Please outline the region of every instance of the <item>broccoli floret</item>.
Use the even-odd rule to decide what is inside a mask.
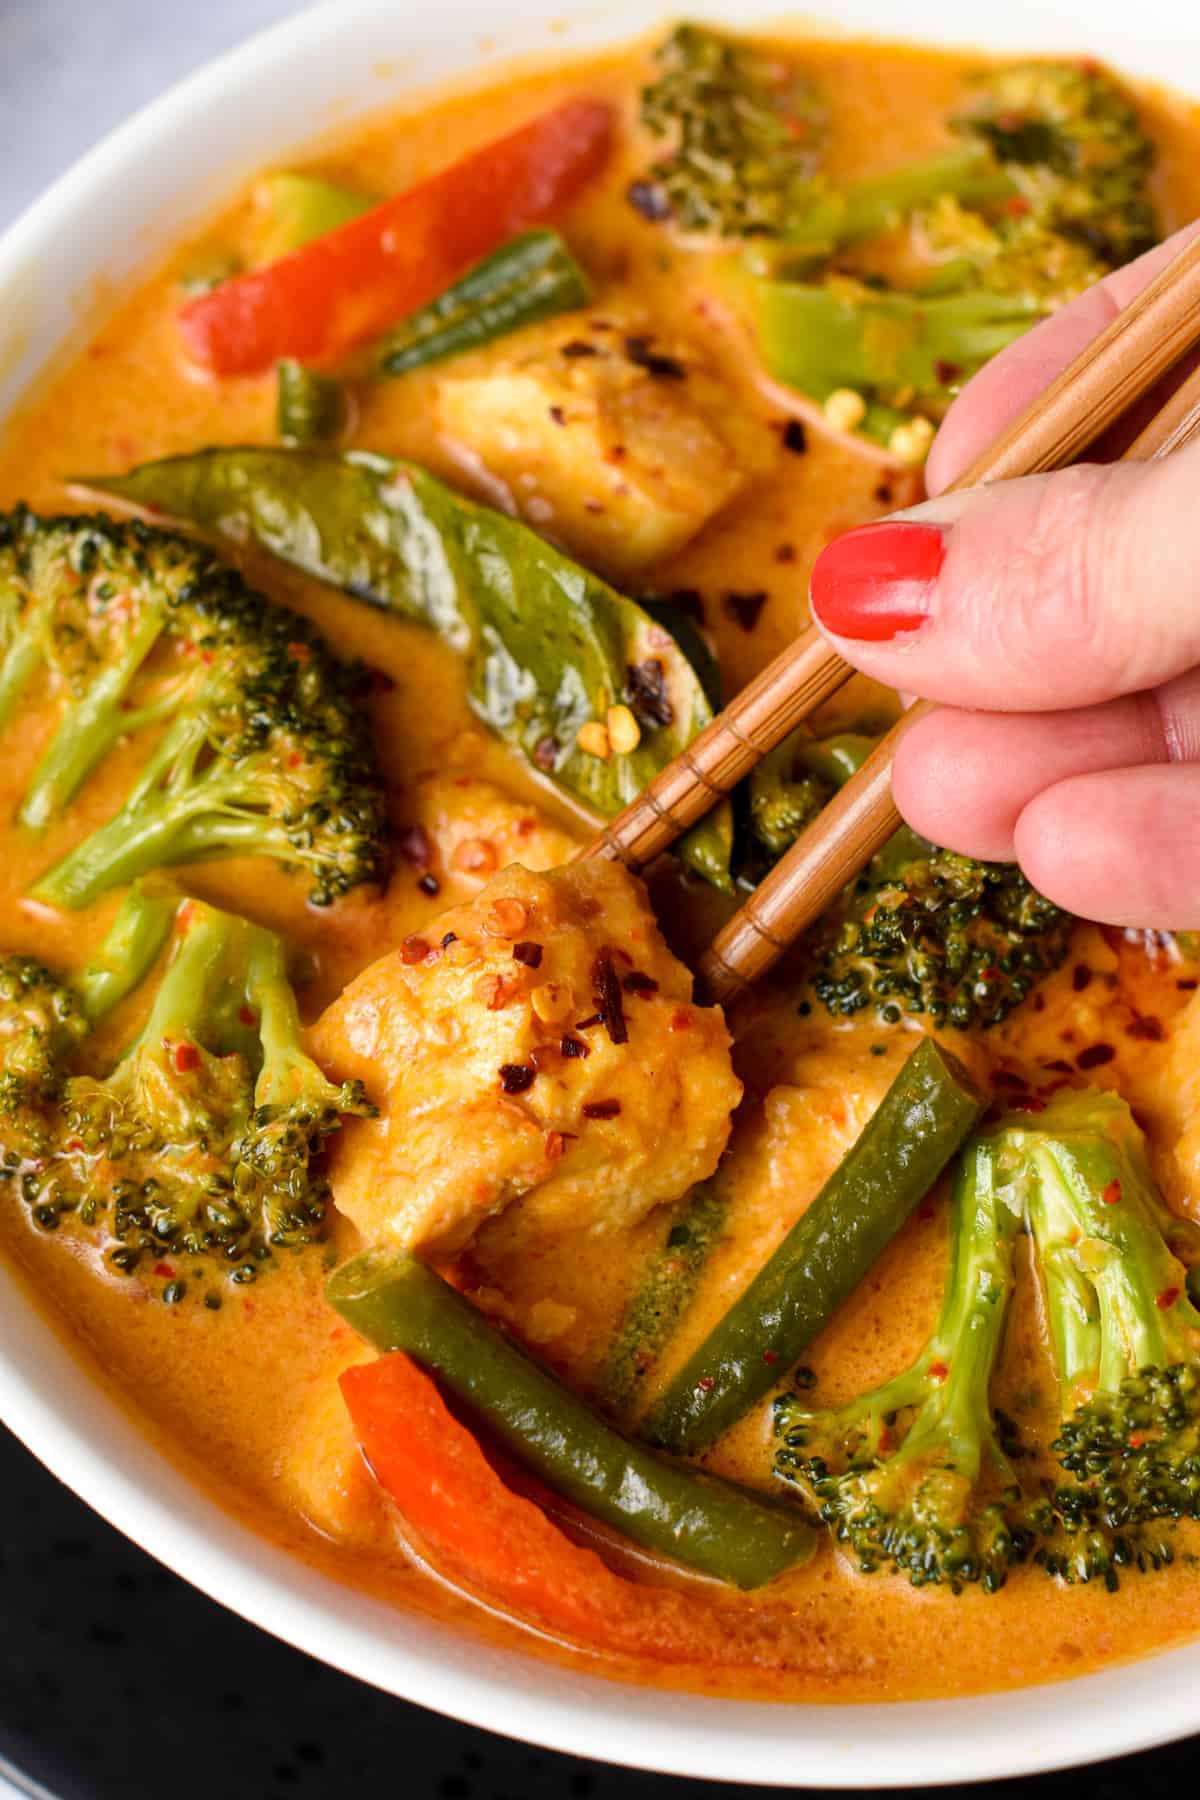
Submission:
[[[765,274],[805,276],[751,283],[749,303],[759,326],[764,361],[771,375],[823,403],[832,393],[850,389],[862,403],[858,428],[909,461],[919,460],[950,400],[981,365],[1043,317],[1157,239],[1157,225],[1146,187],[1153,149],[1132,105],[1110,77],[1089,65],[1027,64],[988,72],[973,110],[951,124],[974,140],[968,150],[909,166],[838,192],[812,183],[807,204],[798,203],[784,238],[759,256]],[[926,273],[907,287],[892,288],[868,270],[855,273],[845,253],[868,240],[904,227]]]
[[[235,572],[186,539],[134,522],[119,524],[97,516],[43,520],[23,510],[0,520],[0,603],[6,606],[7,650],[0,668],[0,725],[41,672],[61,701],[62,716],[25,796],[20,816],[35,827],[55,816],[120,738],[145,732],[149,746],[143,767],[120,811],[40,880],[34,893],[49,904],[74,910],[160,866],[221,855],[260,854],[306,869],[318,905],[381,873],[384,829],[381,786],[358,696],[357,671],[336,661],[307,621],[251,592]]]
[[[775,235],[784,229],[813,170],[821,115],[811,85],[794,67],[775,55],[692,23],[678,26],[656,52],[659,74],[641,95],[641,121],[653,135],[670,140],[670,148],[629,191],[630,202],[642,215],[657,219],[671,217],[686,230],[728,237]]]
[[[994,1592],[1029,1548],[1021,1491],[992,1410],[990,1388],[1014,1283],[1013,1252],[1022,1214],[1000,1190],[989,1161],[967,1150],[960,1165],[951,1202],[951,1248],[944,1302],[934,1333],[914,1364],[883,1386],[836,1409],[816,1410],[802,1391],[776,1401],[776,1474],[811,1494],[824,1520],[866,1573],[891,1568],[918,1586],[943,1582],[956,1592],[970,1582]]]
[[[1154,160],[1154,147],[1128,94],[1109,73],[1091,60],[1075,62],[1029,62],[988,71],[980,77],[978,99],[952,128],[985,142],[1011,179],[1031,218],[1043,227],[1080,242],[1102,264],[1114,268],[1151,247],[1159,234],[1146,183]],[[1019,222],[1020,210],[1009,214]]]
[[[1027,997],[1041,978],[1060,965],[1067,953],[1075,921],[1034,890],[1016,865],[986,863],[935,847],[903,827],[844,892],[841,903],[816,930],[812,984],[817,996],[833,1015],[852,1015],[873,1006],[881,1023],[897,1023],[905,1013],[927,1017],[933,1025],[966,1029],[996,1025]]]
[[[75,992],[35,959],[23,954],[0,955],[0,1142],[3,1168],[8,1172],[44,1154],[53,1132],[53,1106],[61,1091],[66,1061],[87,1032],[87,1018]]]
[[[312,1242],[322,1235],[329,1196],[318,1153],[344,1113],[371,1114],[359,1084],[332,1085],[304,1052],[299,1017],[281,942],[274,934],[193,900],[174,914],[175,944],[143,1029],[108,1074],[61,1074],[37,1159],[15,1156],[7,1162],[37,1223],[51,1230],[69,1213],[99,1236],[114,1268],[130,1271],[148,1257],[187,1254],[234,1270],[234,1279],[248,1279],[271,1250]],[[146,921],[120,915],[97,962],[79,984],[111,1005],[145,973],[150,941]]]
[[[857,770],[875,745],[876,739],[860,732],[843,732],[827,738],[816,738],[802,725],[757,763],[747,783],[750,828],[768,863],[773,863],[785,852],[830,798]]]
[[[1119,1567],[1156,1567],[1170,1560],[1169,1522],[1200,1517],[1200,1315],[1188,1295],[1187,1269],[1175,1249],[1190,1251],[1193,1234],[1167,1211],[1153,1182],[1141,1133],[1124,1101],[1115,1094],[1087,1091],[1060,1094],[1037,1118],[1006,1123],[990,1137],[987,1153],[1005,1191],[1026,1208],[1040,1271],[1060,1387],[1062,1419],[1053,1448],[1060,1469],[1032,1514],[1045,1540],[1037,1556],[1053,1572],[1072,1579],[1103,1578],[1112,1583]]]

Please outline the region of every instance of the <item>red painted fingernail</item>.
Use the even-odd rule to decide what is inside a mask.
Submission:
[[[828,544],[816,559],[810,582],[810,604],[821,625],[835,634],[860,641],[883,642],[920,627],[930,615],[930,592],[945,558],[945,538],[935,525],[906,521],[881,521],[847,533]]]

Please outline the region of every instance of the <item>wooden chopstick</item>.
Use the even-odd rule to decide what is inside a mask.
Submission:
[[[764,972],[801,933],[818,918],[901,822],[891,794],[891,766],[898,741],[916,721],[936,709],[924,700],[910,707],[868,758],[857,775],[840,790],[719,933],[700,963],[700,976],[710,997],[726,1003]],[[1197,367],[1123,454],[1122,460],[1151,460],[1169,456],[1200,435],[1200,371]]]
[[[953,485],[958,488],[1062,466],[1076,457],[1164,375],[1200,337],[1200,240],[1198,236],[1174,257],[1164,270],[1004,432]],[[853,672],[811,625],[733,699],[717,717],[582,853],[605,856],[641,870],[735,786],[765,754],[839,689]]]

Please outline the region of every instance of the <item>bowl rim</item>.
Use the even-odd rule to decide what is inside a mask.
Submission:
[[[42,1313],[15,1269],[0,1266],[0,1418],[47,1468],[125,1535],[227,1608],[322,1661],[389,1693],[474,1725],[553,1750],[659,1772],[770,1786],[908,1787],[1045,1772],[1153,1747],[1200,1729],[1200,1641],[1062,1683],[972,1697],[885,1703],[746,1702],[615,1682],[465,1637],[461,1630],[370,1598],[305,1563],[232,1517],[160,1449]],[[132,186],[242,96],[249,100],[265,76],[339,65],[339,50],[358,29],[402,48],[417,16],[387,0],[322,0],[207,63],[122,123],[55,181],[0,237],[0,306],[53,266],[64,233],[82,230],[124,183]],[[670,12],[659,0],[631,0],[601,9],[595,0],[565,10],[612,42]],[[471,36],[490,24],[485,0],[442,0],[441,30],[465,24]],[[79,313],[62,313],[52,332],[60,345],[85,330]],[[547,0],[518,0],[526,22],[548,11]],[[1014,0],[1024,22],[1045,11],[1040,0]],[[709,1],[687,11],[728,19],[730,7]],[[880,0],[854,0],[851,12],[870,17]],[[1169,24],[1177,0],[1156,0]],[[336,72],[323,77],[336,102]],[[309,122],[291,140],[312,138]],[[1116,19],[1119,0],[1102,0]],[[134,242],[128,266],[141,266]]]

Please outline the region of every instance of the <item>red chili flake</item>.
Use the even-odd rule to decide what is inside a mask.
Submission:
[[[1087,988],[1093,977],[1093,972],[1086,964],[1076,964],[1072,972],[1072,986],[1075,992],[1082,992]]]
[[[698,1391],[706,1393],[712,1391],[715,1385],[715,1381],[713,1377],[703,1376],[697,1381],[696,1386]]]
[[[1046,1002],[1045,995],[1040,991],[1034,993],[1031,1003],[1034,1011],[1039,1013],[1045,1010]]]
[[[550,419],[558,426],[565,427],[567,422],[565,411],[562,406],[556,404],[550,406],[548,410]]]
[[[72,1138],[66,1141],[64,1148],[69,1152],[73,1153],[82,1151],[84,1147],[82,1140],[77,1138]]]
[[[917,1217],[920,1222],[930,1222],[934,1219],[936,1210],[932,1201],[926,1200],[917,1208]]]
[[[545,772],[552,771],[556,765],[558,754],[558,744],[554,738],[547,736],[538,740],[533,751],[533,759],[537,767]]]
[[[768,598],[766,591],[757,590],[748,592],[727,591],[721,597],[722,608],[747,634],[754,630]]]
[[[543,946],[539,943],[532,941],[524,940],[514,944],[512,952],[513,959],[532,969],[536,969],[540,966],[543,956]]]
[[[441,890],[441,885],[437,877],[428,872],[420,877],[416,885],[421,892],[428,896],[436,896]]]
[[[944,386],[948,386],[961,378],[962,372],[960,365],[950,361],[940,359],[935,361],[934,368],[935,375],[939,383]]]
[[[1068,1074],[1072,1073],[1072,1065],[1063,1059],[1044,1060],[1042,1065],[1044,1069],[1051,1072]]]
[[[808,436],[804,424],[798,419],[790,419],[784,427],[782,435],[783,448],[794,454],[803,455],[808,449]]]
[[[560,1041],[560,1052],[564,1058],[579,1059],[585,1058],[590,1055],[590,1049],[582,1040],[566,1033]]]
[[[934,1381],[943,1382],[949,1375],[949,1365],[941,1360],[930,1363],[928,1371],[929,1375]]]
[[[763,1362],[772,1366],[779,1362],[779,1353],[769,1349],[763,1352]]]
[[[1181,1291],[1179,1287],[1172,1286],[1164,1289],[1156,1297],[1155,1305],[1158,1309],[1164,1311],[1171,1309],[1179,1299]]]
[[[637,997],[647,998],[658,992],[659,986],[656,980],[641,971],[634,969],[625,975],[622,984],[625,991]]]
[[[1146,1440],[1144,1433],[1134,1431],[1130,1433],[1128,1439],[1129,1447],[1133,1449],[1139,1449],[1145,1444]]]
[[[797,561],[797,552],[795,546],[790,543],[783,543],[777,547],[774,553],[774,560],[780,565],[791,565]]]
[[[415,965],[423,961],[430,954],[430,946],[427,940],[419,936],[412,935],[405,938],[400,947],[400,957],[403,964],[410,966]]]
[[[677,359],[654,350],[650,337],[639,334],[631,334],[624,337],[624,349],[627,359],[655,379],[686,380],[686,369]]]
[[[1122,1186],[1119,1178],[1115,1178],[1103,1189],[1102,1200],[1105,1205],[1116,1205],[1122,1200]]]
[[[1161,1021],[1152,1015],[1137,1016],[1125,1029],[1127,1036],[1139,1040],[1154,1042],[1163,1042],[1166,1038],[1166,1031]]]
[[[443,950],[447,949],[452,943],[458,941],[456,933],[452,930],[446,932],[440,942],[440,948]]]
[[[288,644],[287,651],[290,657],[298,663],[305,664],[311,661],[312,655],[311,647],[303,642],[296,641]]]
[[[174,1267],[169,1262],[161,1261],[155,1264],[152,1271],[154,1275],[166,1279],[174,1278],[175,1272]]]
[[[626,697],[629,705],[642,722],[650,726],[669,726],[674,721],[674,709],[667,693],[665,664],[658,658],[649,658],[641,663],[626,665]]]
[[[613,1118],[619,1115],[622,1109],[621,1102],[614,1098],[584,1103],[582,1111],[584,1117],[593,1120],[605,1120]]]
[[[238,1010],[239,1023],[249,1028],[256,1028],[259,1022],[259,1014],[248,1005],[244,1004]]]
[[[599,352],[595,346],[585,340],[574,339],[560,346],[560,354],[565,358],[574,359],[598,356]]]
[[[673,1013],[669,1023],[669,1028],[673,1031],[686,1031],[691,1029],[694,1021],[692,1014],[687,1008],[680,1007]]]
[[[1007,201],[1005,210],[1012,217],[1021,217],[1027,215],[1031,209],[1031,203],[1026,197],[1018,195],[1012,197]]]
[[[394,691],[397,685],[396,680],[384,670],[372,666],[368,673],[370,694],[379,695]]]
[[[400,829],[396,836],[396,845],[402,857],[417,869],[426,870],[431,867],[435,859],[435,851],[433,843],[426,829],[419,825],[411,825]]]
[[[614,965],[612,950],[602,949],[595,957],[592,968],[593,997],[600,1018],[613,1044],[618,1045],[628,1042],[628,1031],[624,1013],[620,983]]]
[[[883,506],[890,506],[894,497],[892,487],[887,482],[882,482],[874,489],[874,498],[877,503]]]
[[[999,1070],[993,1075],[993,1080],[996,1085],[1023,1090],[1029,1086],[1025,1078],[1011,1071],[1005,1070]]]
[[[1082,1070],[1089,1070],[1109,1063],[1114,1060],[1116,1052],[1111,1044],[1101,1042],[1092,1045],[1083,1050],[1076,1059],[1076,1066]]]
[[[500,1066],[499,1075],[501,1087],[506,1094],[515,1095],[523,1092],[530,1088],[536,1078],[536,1069],[528,1064],[517,1064],[507,1063]]]
[[[601,1023],[601,1015],[597,1013],[575,1023],[575,1030],[580,1031],[588,1030]]]
[[[1190,978],[1176,980],[1175,987],[1181,991],[1194,991],[1200,984],[1196,979]]]
[[[1010,1104],[1011,1110],[1038,1113],[1044,1110],[1046,1105],[1045,1101],[1031,1094],[1025,1094],[1014,1097]]]
[[[173,1056],[174,1066],[177,1072],[184,1073],[193,1071],[199,1067],[201,1062],[200,1053],[194,1045],[181,1041],[174,1049]]]

